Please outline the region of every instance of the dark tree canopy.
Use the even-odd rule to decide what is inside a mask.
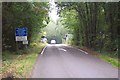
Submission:
[[[2,15],[3,13],[2,18],[2,42],[3,50],[7,49],[12,50],[16,49],[15,33],[15,29],[18,28],[24,27],[28,28],[28,40],[30,44],[31,42],[36,40],[36,39],[39,34],[38,34],[41,30],[42,28],[46,26],[43,22],[44,21],[48,22],[49,21],[48,14],[49,9],[48,4],[49,3],[43,3],[27,2],[21,3],[23,2],[3,2],[2,7]]]
[[[62,18],[63,16],[62,22],[65,27],[72,31],[73,35],[72,44],[79,46],[85,46],[95,50],[115,51],[117,51],[118,47],[118,24],[119,26],[118,20],[118,16],[119,12],[118,7],[119,7],[119,3],[115,2],[109,3],[111,2],[104,3],[106,2],[79,2],[81,3],[75,2],[62,2],[57,4],[59,8],[58,14],[59,13]]]

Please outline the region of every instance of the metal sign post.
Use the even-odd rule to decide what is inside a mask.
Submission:
[[[27,46],[28,42],[27,40],[28,32],[28,28],[16,28],[15,33],[15,37],[17,48],[18,51],[19,49],[19,42],[22,41],[25,46]],[[26,48],[27,48],[28,47],[26,47]]]
[[[16,41],[26,41],[27,40],[27,36],[16,36]]]
[[[25,48],[27,48],[28,42],[28,40],[24,41],[23,40],[23,44],[25,45]]]
[[[23,40],[23,44],[28,44],[28,40],[24,41]]]
[[[16,28],[15,37],[16,35],[16,41],[22,41],[27,40],[28,33],[28,29],[26,28]]]

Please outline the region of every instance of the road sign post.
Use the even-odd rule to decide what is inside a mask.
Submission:
[[[25,45],[25,48],[27,48],[28,42],[28,40],[24,41],[23,40],[23,44]]]
[[[28,40],[24,41],[23,40],[23,44],[28,44]]]
[[[27,42],[28,30],[27,28],[16,28],[15,33],[15,37],[17,48],[18,51],[19,49],[19,43],[21,40],[27,49],[28,40]]]
[[[27,36],[16,36],[16,41],[26,41],[27,40]]]
[[[26,41],[27,39],[28,33],[28,29],[26,28],[16,28],[15,37],[16,35],[16,41]]]

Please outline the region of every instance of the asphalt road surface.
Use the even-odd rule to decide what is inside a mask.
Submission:
[[[37,60],[34,66],[31,77],[34,78],[118,78],[118,69],[117,69],[113,67],[108,63],[104,62],[104,61],[97,58],[93,56],[88,53],[82,51],[78,49],[67,46],[60,44],[56,44],[54,45],[48,45],[45,49],[43,53],[39,55]]]

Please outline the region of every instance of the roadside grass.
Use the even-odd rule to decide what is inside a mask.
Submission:
[[[118,59],[118,57],[114,57],[114,55],[112,54],[100,54],[98,57],[111,64],[115,67],[118,68],[120,68],[120,63]]]
[[[3,61],[2,62],[2,73],[1,73],[3,78],[5,78],[9,76],[12,77],[10,76],[14,76],[16,78],[26,78],[30,76],[33,66],[34,65],[37,58],[37,57],[43,48],[44,46],[45,48],[45,44],[40,43],[38,44],[33,44],[32,47],[27,49],[27,50],[22,51],[18,52],[21,54],[12,53],[8,51],[3,52],[2,55],[3,53],[2,57]]]
[[[85,51],[88,52],[88,53],[93,55],[101,59],[101,60],[105,60],[104,61],[109,63],[113,66],[117,68],[120,68],[120,62],[118,58],[118,55],[115,55],[111,53],[105,52],[101,52],[101,53],[98,51],[94,51],[85,47],[81,47],[81,49],[79,46],[80,49]],[[78,47],[77,46],[77,48],[78,48]]]

